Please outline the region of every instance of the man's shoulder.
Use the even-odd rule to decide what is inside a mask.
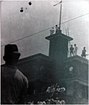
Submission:
[[[21,76],[24,78],[25,76],[18,68],[16,71],[16,75]]]
[[[28,80],[26,76],[18,69],[17,69],[15,74],[15,78],[19,78],[18,79],[23,81],[28,82]]]

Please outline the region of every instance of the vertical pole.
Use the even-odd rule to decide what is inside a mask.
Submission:
[[[62,0],[61,0],[60,5],[60,9],[59,20],[59,30],[61,30],[61,24],[62,12]]]

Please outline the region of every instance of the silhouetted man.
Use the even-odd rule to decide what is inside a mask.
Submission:
[[[77,52],[78,48],[76,44],[74,44],[74,55],[77,55]]]
[[[17,69],[16,65],[19,59],[20,55],[20,53],[18,51],[17,45],[13,44],[9,44],[5,46],[5,53],[3,59],[4,57],[5,63],[2,67],[1,70],[1,103],[4,104],[23,104],[25,100],[27,88],[28,88],[28,81],[27,79],[22,72],[21,72]]]
[[[70,56],[74,56],[74,49],[73,45],[71,45],[70,50]]]
[[[56,33],[59,33],[59,29],[58,25],[55,26],[56,29]]]
[[[86,47],[83,47],[82,53],[81,56],[86,58]]]
[[[50,31],[50,35],[53,35],[54,33],[54,27],[52,27],[52,29]]]

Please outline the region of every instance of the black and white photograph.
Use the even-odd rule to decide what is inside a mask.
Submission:
[[[89,86],[88,82],[89,68],[89,0],[0,0],[0,26],[1,36],[0,40],[1,46],[1,84],[1,98],[0,103],[9,105],[10,104],[14,105],[15,104],[36,105],[34,104],[40,105],[53,104],[64,105],[68,104],[87,105],[89,104],[88,99],[89,101],[88,92]]]

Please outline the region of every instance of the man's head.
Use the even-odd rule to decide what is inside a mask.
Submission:
[[[86,48],[87,47],[83,47],[84,51]]]
[[[10,64],[17,63],[18,60],[20,56],[20,53],[18,52],[18,48],[16,44],[8,44],[7,46],[6,44],[4,51],[4,55],[3,60],[4,58],[5,62]]]
[[[58,27],[58,25],[55,26]]]

